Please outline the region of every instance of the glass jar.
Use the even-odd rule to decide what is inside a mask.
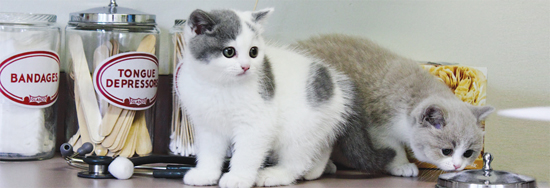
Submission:
[[[43,14],[17,13],[0,13],[0,148],[0,160],[39,160],[51,158],[55,153],[56,131],[56,117],[59,76],[60,62],[58,53],[60,45],[60,28],[55,26],[57,15]]]
[[[66,132],[68,143],[74,146],[75,150],[87,141],[94,144],[95,154],[102,156],[120,156],[131,157],[135,155],[149,155],[152,151],[154,123],[154,108],[150,108],[155,104],[157,93],[157,84],[159,76],[158,68],[159,30],[156,26],[155,15],[148,14],[134,10],[119,7],[112,1],[110,5],[106,7],[96,8],[70,14],[70,20],[66,28],[66,55],[68,75],[68,87],[71,93],[66,122]]]
[[[170,155],[190,156],[195,156],[194,141],[194,128],[188,118],[184,108],[182,108],[177,94],[177,85],[173,83],[172,101],[173,99],[170,139],[168,150]],[[184,44],[183,29],[186,21],[182,19],[178,19],[170,30],[171,38],[171,62],[174,76],[173,79],[175,83],[180,63],[183,57]]]

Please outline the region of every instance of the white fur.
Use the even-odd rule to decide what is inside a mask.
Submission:
[[[438,161],[435,162],[441,170],[448,171],[453,171],[460,170],[464,169],[467,165],[469,165],[467,160],[464,160],[463,155],[462,157],[463,154],[467,149],[464,143],[460,143],[454,151],[454,152],[451,157],[447,157],[443,158]],[[458,169],[454,166],[458,166],[459,168]]]
[[[267,47],[262,39],[253,40],[254,33],[245,26],[243,20],[250,19],[249,12],[237,13],[243,21],[243,30],[236,40],[227,44],[237,49],[238,56],[228,59],[222,56],[212,60],[208,64],[197,62],[189,52],[185,53],[184,61],[177,82],[181,101],[196,128],[196,137],[198,165],[184,176],[184,183],[191,185],[212,185],[219,181],[219,187],[240,187],[288,185],[300,178],[315,179],[321,175],[327,164],[333,142],[342,122],[350,96],[340,90],[350,88],[339,88],[334,81],[335,94],[327,103],[315,108],[308,104],[306,93],[307,76],[312,62],[320,62],[284,48]],[[265,54],[269,57],[274,77],[275,93],[271,100],[265,100],[260,95],[259,75]],[[222,175],[221,168],[228,146],[233,146],[230,172]],[[269,152],[277,161],[277,165],[260,169]],[[250,58],[247,51],[253,46],[257,46],[261,49],[257,58]],[[187,26],[185,36],[187,41],[195,35]],[[331,70],[334,79],[347,79]],[[242,75],[243,71],[240,67],[248,64],[251,68]]]

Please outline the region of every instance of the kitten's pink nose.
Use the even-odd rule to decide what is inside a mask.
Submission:
[[[245,72],[250,69],[250,65],[242,65],[241,67],[244,72]]]
[[[456,170],[460,168],[460,165],[453,165],[455,169]]]

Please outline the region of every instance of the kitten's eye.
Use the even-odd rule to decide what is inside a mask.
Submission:
[[[471,157],[474,151],[472,150],[468,150],[462,155],[466,158],[467,158]]]
[[[258,56],[258,47],[255,46],[251,48],[249,53],[250,57],[255,58]]]
[[[235,56],[236,54],[236,52],[234,48],[232,47],[226,47],[228,48],[224,48],[223,51],[223,55],[227,58],[231,58]]]
[[[451,149],[442,149],[442,154],[446,156],[450,156],[448,155],[452,154],[453,150]]]

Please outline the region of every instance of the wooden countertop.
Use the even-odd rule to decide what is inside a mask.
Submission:
[[[61,156],[57,156],[51,159],[40,161],[4,161],[0,162],[0,187],[7,187],[12,188],[25,187],[111,187],[115,188],[134,187],[175,187],[182,188],[194,187],[184,185],[181,179],[171,179],[155,178],[145,175],[135,175],[131,178],[127,180],[107,179],[89,179],[77,177],[77,174],[81,169],[69,166]],[[410,178],[386,176],[373,176],[355,171],[341,170],[333,175],[326,175],[317,180],[311,181],[299,181],[297,184],[283,187],[296,188],[303,188],[342,187],[386,187],[390,188],[399,187],[435,187],[435,181],[439,175],[436,171],[431,175],[426,175],[427,172],[421,172],[421,178]]]

